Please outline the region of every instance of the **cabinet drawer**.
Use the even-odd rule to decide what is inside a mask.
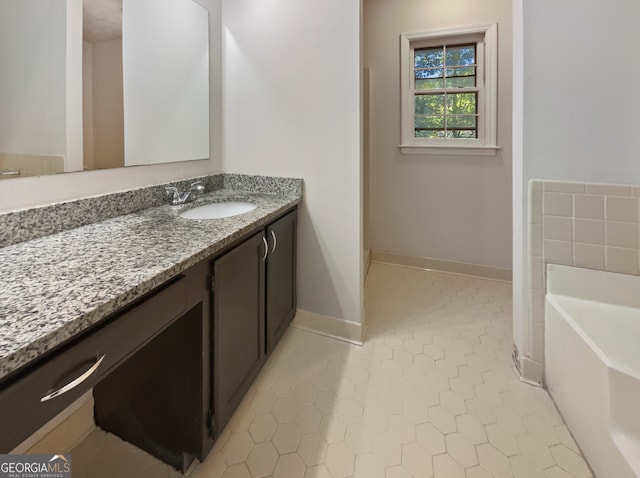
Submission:
[[[0,390],[0,421],[2,428],[0,435],[0,453],[7,453],[92,387],[103,377],[167,326],[186,310],[186,280],[182,276],[161,287],[127,310],[107,320],[106,324],[65,346],[40,364],[13,379]],[[45,401],[41,399],[73,381],[78,382],[83,375],[87,378],[70,390]]]

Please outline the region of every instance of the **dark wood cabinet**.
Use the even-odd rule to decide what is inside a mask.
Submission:
[[[212,280],[213,350],[215,430],[220,434],[259,372],[268,354],[272,351],[295,315],[296,303],[296,235],[297,218],[295,210],[272,223],[265,229],[235,247],[212,263]]]
[[[188,279],[185,272],[142,298],[132,305],[84,332],[77,337],[47,354],[18,374],[0,383],[0,422],[4,431],[0,434],[0,452],[7,453],[88,390],[119,367],[126,365],[132,354],[157,335],[182,314],[187,306],[186,300]],[[78,383],[73,388],[50,399],[42,401],[42,397],[72,382]],[[80,382],[76,379],[82,376],[87,378]],[[85,375],[92,368],[93,373]]]
[[[266,341],[267,353],[271,352],[278,342],[296,314],[297,297],[296,290],[297,212],[293,211],[269,226],[266,231],[269,244],[269,252],[266,262]]]
[[[203,460],[209,453],[207,420],[209,400],[203,401],[203,392],[209,383],[202,376],[203,355],[201,346],[203,337],[203,323],[202,304],[198,304],[183,315],[164,331],[94,387],[94,417],[97,425],[144,450],[184,473],[195,457]]]
[[[208,262],[204,261],[190,268],[182,274],[182,302],[186,312],[182,313],[165,329],[94,386],[93,392],[95,401],[94,416],[97,425],[144,450],[176,468],[184,472],[195,458],[204,460],[213,445],[214,437],[210,425],[210,418],[213,413],[210,378],[211,374],[208,358],[211,354]],[[144,315],[150,321],[164,309],[157,308]],[[167,308],[170,304],[160,302],[159,307]]]
[[[265,328],[264,323],[264,267],[265,243],[264,234],[260,232],[217,259],[212,264],[213,292],[212,296],[213,324],[213,352],[215,429],[221,432],[260,370],[265,358],[264,339]]]
[[[6,453],[93,386],[95,402],[94,417],[98,425],[143,449],[180,470],[186,470],[195,457],[203,461],[295,315],[296,307],[296,283],[297,211],[293,209],[269,224],[253,230],[220,252],[191,267],[130,305],[35,362],[18,373],[0,382],[0,422],[4,427],[0,437],[0,452]],[[42,397],[80,375],[89,377],[70,391],[41,403]],[[91,366],[92,376],[85,373]]]

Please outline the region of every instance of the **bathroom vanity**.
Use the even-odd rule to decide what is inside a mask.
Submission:
[[[2,311],[0,338],[0,452],[7,453],[93,387],[96,424],[184,471],[196,457],[202,462],[296,313],[296,290],[297,206],[301,194],[267,194],[220,190],[182,208],[158,207],[0,249],[0,304]],[[180,211],[202,203],[239,199],[257,204],[255,211],[223,219],[196,221],[179,217]]]

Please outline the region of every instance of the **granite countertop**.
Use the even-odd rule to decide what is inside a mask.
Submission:
[[[0,248],[0,380],[150,291],[164,282],[233,242],[253,229],[263,225],[301,201],[301,194],[269,194],[219,190],[204,195],[195,202],[182,206],[161,206],[122,216],[44,237]],[[250,201],[258,206],[253,211],[232,217],[202,221],[179,218],[178,214],[184,210],[201,205],[226,200]]]

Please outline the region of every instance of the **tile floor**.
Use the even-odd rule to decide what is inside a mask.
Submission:
[[[508,478],[552,478],[593,476],[546,391],[519,382],[510,357],[512,345],[510,284],[373,263],[367,279],[365,294],[368,329],[366,345],[359,347],[292,328],[286,334],[206,460],[192,471],[191,478],[411,478]],[[96,431],[74,451],[74,477],[97,476],[96,468],[110,471],[103,476],[175,477],[180,475],[137,449],[104,432]]]

